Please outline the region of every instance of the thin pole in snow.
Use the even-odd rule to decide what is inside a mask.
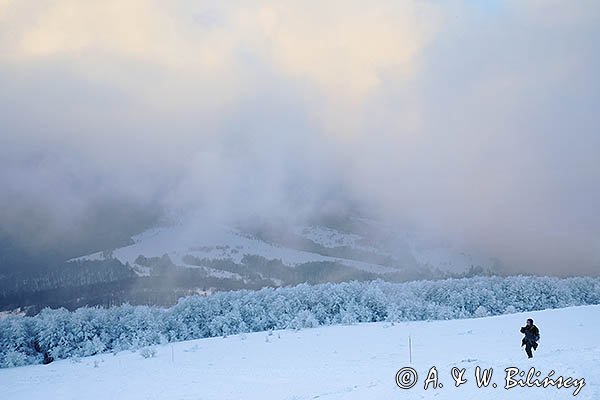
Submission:
[[[411,336],[410,333],[408,338],[409,348],[409,363],[412,364],[412,349]]]

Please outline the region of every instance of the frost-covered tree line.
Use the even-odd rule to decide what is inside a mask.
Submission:
[[[169,308],[124,305],[107,309],[97,308],[81,308],[71,312],[65,309],[45,309],[34,317],[10,317],[0,320],[0,367],[6,367],[39,363],[49,357],[56,359],[87,356],[105,352],[113,352],[169,342],[276,329],[314,327],[319,325],[346,324],[361,322],[466,318],[589,304],[600,304],[600,278],[558,278],[517,276],[513,277],[480,277],[399,283],[378,281],[312,285],[303,284],[293,287],[221,292],[208,296],[196,296],[183,298],[175,305]]]

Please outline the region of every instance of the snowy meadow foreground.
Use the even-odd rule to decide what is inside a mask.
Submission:
[[[598,399],[600,395],[600,345],[596,342],[600,321],[600,305],[520,313],[490,317],[444,321],[390,322],[363,323],[296,330],[291,329],[241,334],[174,343],[138,350],[58,361],[48,364],[0,369],[0,399],[318,399],[512,399],[533,398],[556,399]],[[528,360],[521,346],[519,329],[528,317],[533,317],[543,336],[534,359]],[[399,369],[411,367],[417,373],[417,380],[413,387],[402,390],[395,381]],[[478,388],[475,374],[477,368],[494,370],[487,387]],[[547,377],[556,380],[561,376],[565,387],[549,386],[545,388],[532,386]],[[412,386],[410,370],[399,382],[406,386]],[[524,374],[507,378],[507,368]],[[463,384],[456,388],[461,372]],[[409,355],[409,334],[413,349]],[[423,388],[429,377],[428,389]],[[533,375],[527,380],[527,372]]]

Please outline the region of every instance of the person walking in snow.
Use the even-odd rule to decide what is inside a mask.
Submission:
[[[538,342],[540,338],[539,330],[533,323],[533,319],[529,318],[526,322],[526,325],[520,329],[521,334],[522,333],[526,335],[522,340],[522,345],[520,346],[525,346],[525,350],[529,358],[533,358],[532,347],[535,351],[538,346]]]

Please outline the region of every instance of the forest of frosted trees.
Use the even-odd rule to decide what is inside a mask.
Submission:
[[[81,308],[71,312],[65,309],[45,309],[34,317],[21,317],[13,316],[0,320],[0,368],[39,363],[49,357],[56,359],[87,356],[105,352],[139,349],[148,346],[176,341],[277,329],[298,329],[323,325],[384,321],[397,321],[465,318],[600,303],[600,278],[564,278],[515,276],[510,277],[480,277],[399,283],[378,281],[312,285],[303,284],[293,287],[221,292],[208,296],[195,296],[183,298],[175,305],[169,308],[124,305],[110,308]]]

